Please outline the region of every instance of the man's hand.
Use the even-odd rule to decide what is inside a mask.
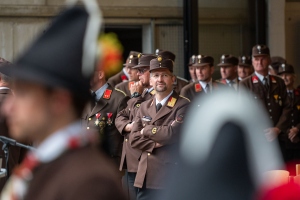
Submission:
[[[275,127],[272,127],[264,130],[265,136],[268,141],[272,141],[277,138],[280,133],[281,132],[279,128]]]
[[[300,140],[298,136],[299,130],[297,127],[294,127],[290,129],[288,134],[288,138],[289,138],[291,142],[296,143],[300,141],[298,140]]]
[[[124,129],[125,132],[131,132],[134,122],[133,120],[133,122],[126,125]]]
[[[142,85],[141,81],[137,81],[139,82],[135,82],[132,86],[131,84],[130,90],[131,96],[134,92],[138,92],[139,94],[143,94],[142,93],[144,89],[143,85]]]

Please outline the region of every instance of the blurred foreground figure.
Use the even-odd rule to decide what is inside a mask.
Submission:
[[[223,199],[238,200],[256,199],[257,193],[268,182],[263,177],[263,172],[274,169],[280,169],[282,166],[279,150],[275,143],[268,143],[264,136],[263,131],[266,124],[270,124],[265,113],[261,111],[262,109],[245,94],[237,100],[235,92],[229,89],[225,89],[207,96],[201,97],[201,103],[198,107],[191,105],[195,108],[187,115],[183,129],[180,151],[180,167],[174,171],[169,184],[169,188],[167,193],[159,199],[170,199],[174,200],[185,199],[194,200],[198,199],[213,200]],[[222,105],[218,102],[222,98]],[[194,104],[198,103],[196,98]]]
[[[58,199],[63,200],[78,200],[87,199],[91,200],[106,199],[122,199],[122,192],[112,170],[113,166],[97,148],[94,144],[97,138],[95,134],[81,129],[80,119],[84,106],[90,97],[89,86],[89,79],[94,69],[96,54],[96,44],[101,18],[97,5],[94,1],[89,0],[85,5],[89,13],[82,7],[71,6],[66,10],[53,22],[48,30],[35,41],[32,45],[17,61],[13,67],[5,67],[0,69],[2,73],[10,75],[15,78],[14,86],[15,98],[10,98],[4,104],[4,109],[12,136],[17,140],[28,139],[33,141],[37,149],[29,152],[23,162],[14,172],[1,194],[1,199],[48,200]]]

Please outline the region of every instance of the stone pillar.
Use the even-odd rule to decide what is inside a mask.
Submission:
[[[285,4],[286,4],[285,0],[268,0],[268,45],[270,49],[271,56],[281,56],[285,58],[286,56],[286,52],[285,31]]]

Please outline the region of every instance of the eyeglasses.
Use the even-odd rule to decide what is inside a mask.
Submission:
[[[139,74],[143,74],[147,71],[149,71],[149,69],[147,68],[139,68],[137,69]]]

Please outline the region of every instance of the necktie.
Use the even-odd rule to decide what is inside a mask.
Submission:
[[[206,94],[210,93],[210,87],[208,83],[205,88]]]
[[[159,103],[156,105],[156,110],[157,112],[161,109],[162,105],[163,104]]]
[[[228,83],[228,84],[231,88],[235,89],[233,83],[234,85],[234,81],[230,80]]]
[[[288,92],[287,92],[289,97],[293,98],[293,92],[288,90]]]
[[[269,90],[269,85],[267,77],[264,77],[263,82],[264,85],[267,91]]]
[[[97,98],[96,100],[97,96],[95,92],[92,92],[91,97],[92,95],[92,108],[96,106],[95,105],[97,104]]]

